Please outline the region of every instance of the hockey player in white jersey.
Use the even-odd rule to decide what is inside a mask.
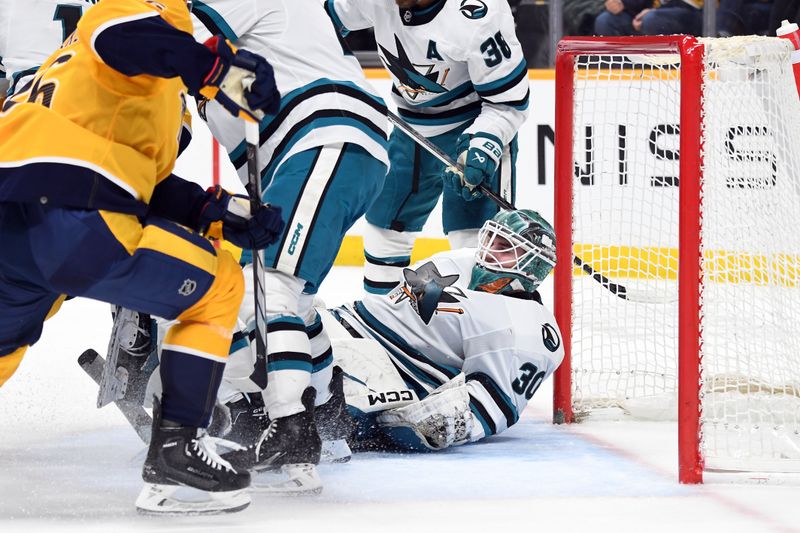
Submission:
[[[507,0],[326,0],[326,9],[342,34],[352,30],[374,27],[379,54],[393,81],[392,95],[400,116],[464,166],[465,174],[446,173],[444,179],[451,187],[443,186],[444,165],[424,151],[397,129],[391,134],[389,151],[391,166],[383,191],[367,213],[368,226],[364,235],[366,260],[364,286],[368,293],[385,294],[397,285],[403,267],[408,266],[414,237],[422,228],[441,193],[443,205],[443,228],[453,248],[472,244],[482,223],[498,212],[495,204],[478,193],[476,187],[482,183],[513,203],[515,187],[516,134],[528,114],[529,87],[526,64],[515,31],[513,18]]]
[[[396,450],[429,451],[469,443],[503,432],[517,422],[528,401],[562,361],[564,355],[560,331],[551,312],[542,305],[537,289],[555,265],[554,231],[549,223],[533,210],[501,211],[479,230],[479,249],[466,248],[443,252],[404,270],[404,283],[387,295],[367,294],[363,300],[331,309],[317,308],[330,337],[335,363],[331,386],[332,398],[316,414],[317,422],[328,427],[326,459],[338,462],[349,459],[350,450],[341,440],[359,450]],[[228,387],[242,387],[234,400],[215,412],[214,432],[241,444],[261,436],[268,423],[260,393],[253,393],[245,380],[229,380]],[[229,363],[252,372],[254,361],[251,350],[242,348],[230,355]],[[343,405],[356,422],[337,412]]]
[[[375,411],[376,403],[392,402],[390,394],[381,394],[381,386],[358,372],[363,365],[341,359],[346,375],[357,379],[346,385],[348,401],[360,424],[354,436],[357,447],[369,449],[373,446],[421,450],[437,450],[478,440],[499,433],[513,425],[541,383],[553,373],[563,358],[560,332],[551,312],[543,306],[536,290],[555,265],[554,233],[550,225],[533,210],[501,211],[480,229],[478,250],[466,249],[443,252],[404,270],[404,282],[388,295],[367,295],[363,300],[330,311],[352,337],[377,340],[404,382],[419,400],[371,416],[364,411]],[[358,399],[358,381],[366,382],[361,403]],[[400,393],[395,401],[405,403]]]
[[[25,84],[33,75],[45,59],[61,45],[75,30],[84,11],[100,0],[4,0],[0,5],[0,45],[0,62],[5,66],[8,83],[6,89],[9,94]]]
[[[319,461],[320,441],[314,419],[315,406],[324,411],[331,397],[329,386],[332,373],[331,347],[317,313],[310,302],[331,267],[346,231],[365,211],[381,189],[388,164],[386,106],[367,83],[355,58],[346,53],[320,0],[258,0],[206,0],[194,2],[195,36],[199,41],[220,33],[237,46],[267,57],[274,69],[276,84],[282,95],[280,110],[261,121],[258,159],[262,177],[264,201],[283,207],[287,224],[281,240],[265,250],[268,361],[265,369],[246,365],[238,375],[233,364],[226,373],[220,397],[221,403],[241,402],[240,390],[258,391],[269,375],[264,398],[271,422],[245,452],[230,456],[231,462],[257,469],[278,469],[285,477],[262,485],[258,476],[253,485],[272,492],[318,492],[322,487],[313,465]],[[247,182],[244,128],[213,101],[200,106],[215,137],[224,145],[243,182]],[[233,338],[232,351],[248,350],[254,319],[252,297],[246,296],[239,319],[250,329]],[[251,271],[244,274],[249,283]]]

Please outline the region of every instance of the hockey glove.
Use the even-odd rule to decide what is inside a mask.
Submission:
[[[382,427],[406,427],[412,429],[428,449],[439,450],[469,442],[473,425],[473,416],[469,407],[469,397],[464,374],[460,373],[451,380],[442,385],[422,400],[403,407],[388,410],[380,414],[376,419]]]
[[[487,187],[491,185],[491,181],[495,174],[502,153],[503,147],[499,139],[490,134],[478,133],[473,136],[468,134],[463,134],[459,137],[457,145],[458,163],[463,169],[463,175],[454,169],[449,168],[445,170],[444,180],[453,189],[461,192],[462,197],[469,201],[483,196],[477,188],[483,182]]]
[[[213,67],[204,79],[200,94],[209,99],[215,99],[232,115],[248,120],[259,121],[267,114],[274,114],[279,108],[280,96],[275,83],[273,68],[263,57],[244,50],[238,50],[228,41],[217,35],[209,39],[203,44],[218,56]]]
[[[282,232],[284,225],[280,207],[263,204],[253,216],[250,212],[250,202],[248,197],[243,195],[231,195],[219,186],[209,188],[207,199],[199,211],[197,218],[199,231],[206,231],[212,222],[222,221],[222,234],[224,239],[243,249],[260,250],[276,242]]]

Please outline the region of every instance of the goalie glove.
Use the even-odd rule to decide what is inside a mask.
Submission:
[[[245,50],[237,50],[229,41],[215,35],[203,44],[217,56],[216,61],[204,80],[199,93],[206,98],[215,100],[234,116],[258,122],[267,114],[274,114],[279,109],[280,96],[275,83],[273,68],[263,57]]]
[[[414,431],[425,446],[433,450],[441,450],[451,446],[464,444],[469,441],[473,425],[473,416],[469,407],[469,396],[465,381],[465,375],[461,373],[436,389],[422,400],[407,406],[388,410],[378,416],[377,420],[380,425],[386,427],[407,427]]]
[[[459,165],[463,169],[463,173],[459,173],[456,169],[449,168],[445,170],[444,180],[453,189],[461,192],[463,199],[469,201],[482,197],[482,193],[476,188],[482,183],[489,188],[496,172],[503,150],[503,145],[497,137],[487,133],[478,133],[473,135],[463,134],[459,137],[456,150],[459,155],[457,161]]]
[[[282,232],[284,225],[280,207],[263,204],[255,214],[251,214],[249,197],[242,195],[232,195],[217,185],[208,189],[206,202],[202,205],[197,216],[197,228],[202,232],[206,232],[211,224],[218,221],[222,222],[222,234],[224,239],[243,249],[260,250],[277,241]]]

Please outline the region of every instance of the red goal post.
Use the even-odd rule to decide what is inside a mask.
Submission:
[[[558,245],[555,272],[555,314],[563,335],[565,358],[554,379],[554,423],[571,423],[597,410],[616,409],[625,415],[644,410],[646,419],[676,409],[678,424],[679,479],[683,483],[702,483],[708,457],[720,471],[795,471],[800,455],[800,354],[793,352],[796,329],[777,332],[793,346],[779,353],[780,376],[752,374],[759,362],[737,352],[730,339],[748,326],[724,324],[728,315],[769,314],[767,306],[776,299],[793,307],[800,284],[800,243],[791,236],[777,238],[773,248],[750,243],[742,235],[748,228],[729,221],[729,211],[776,217],[774,225],[790,224],[791,201],[800,198],[791,182],[800,182],[790,157],[797,140],[786,124],[800,125],[800,108],[794,88],[788,46],[770,38],[698,39],[687,36],[585,37],[563,39],[558,45],[556,61],[555,170],[555,227]],[[787,199],[786,215],[775,206]],[[755,396],[768,407],[753,407]]]

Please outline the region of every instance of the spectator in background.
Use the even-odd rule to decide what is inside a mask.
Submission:
[[[717,13],[717,29],[719,37],[727,37],[735,35],[768,34],[770,13],[772,7],[772,0],[719,0],[719,5]],[[774,30],[769,34],[774,36]]]
[[[781,25],[781,21],[785,19],[791,22],[796,22],[800,21],[800,0],[774,0],[771,6],[767,35],[774,36],[777,29]]]
[[[703,20],[702,9],[704,0],[661,0],[660,6],[650,9],[644,9],[637,14],[632,23],[634,30],[644,35],[689,34],[699,36],[702,32]]]
[[[627,36],[637,33],[633,26],[633,22],[638,13],[648,8],[652,7],[652,0],[605,0],[605,10],[596,17],[594,24],[594,34],[605,36]]]
[[[564,35],[570,36],[581,35],[591,35],[593,31],[595,18],[604,11],[604,0],[563,0],[563,9]]]

